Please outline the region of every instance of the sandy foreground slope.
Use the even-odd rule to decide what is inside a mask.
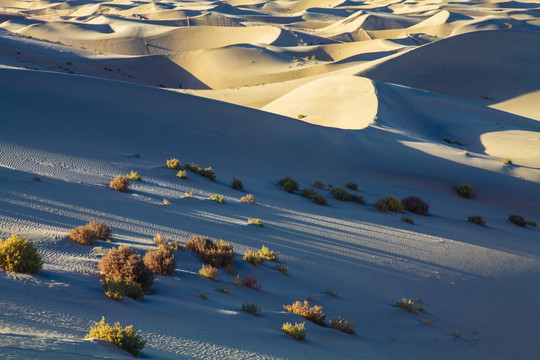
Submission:
[[[8,359],[115,359],[132,357],[111,344],[83,338],[95,320],[133,324],[147,342],[140,358],[162,359],[535,359],[540,351],[539,332],[540,231],[536,227],[519,228],[507,220],[511,213],[540,222],[540,5],[535,1],[422,2],[331,0],[266,1],[262,0],[138,2],[122,0],[69,2],[0,0],[0,238],[16,233],[33,240],[46,261],[39,275],[0,273],[0,357]],[[239,275],[254,275],[262,285],[260,292],[233,285],[233,277],[223,272],[216,283],[198,276],[201,261],[189,251],[177,252],[178,266],[173,276],[159,276],[150,293],[141,300],[111,301],[102,292],[97,264],[104,252],[117,245],[129,245],[141,253],[156,247],[151,240],[156,232],[183,243],[192,235],[205,235],[233,243]],[[303,318],[285,311],[282,306],[304,298],[323,307],[328,319],[340,316],[356,324],[355,336],[307,322],[307,339],[300,343],[280,331],[283,322],[304,322]],[[355,181],[367,205],[334,200],[327,187],[319,192],[328,198],[328,206],[319,206],[298,195],[285,193],[276,181],[290,175],[305,189],[318,180],[336,187]],[[401,198],[416,194],[431,204],[429,216],[378,212],[372,204],[389,193]],[[66,238],[67,230],[93,220],[105,222],[113,228],[113,241],[83,247]],[[257,269],[241,259],[246,250],[259,250],[263,244],[280,253],[280,262],[289,268],[289,277],[281,274],[268,262]],[[172,157],[216,170],[215,183],[189,172],[189,180],[180,180],[164,164]],[[135,170],[144,178],[123,194],[107,187],[114,176]],[[422,299],[426,314],[410,314],[392,305],[402,297]],[[477,195],[472,199],[459,198],[453,188],[456,183],[471,183]],[[255,302],[263,308],[258,318],[240,310],[245,302]],[[480,215],[488,222],[484,228],[466,221],[471,215]],[[243,193],[229,188],[233,176],[243,180]],[[261,218],[265,227],[248,226],[247,218]],[[254,193],[256,204],[242,203],[239,197]],[[216,193],[224,195],[225,205],[207,198]],[[403,214],[414,219],[414,226],[400,220]],[[328,287],[339,295],[326,294]]]

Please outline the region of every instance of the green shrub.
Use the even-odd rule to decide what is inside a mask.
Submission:
[[[106,296],[117,301],[122,300],[125,295],[136,300],[141,300],[145,294],[143,290],[139,284],[127,282],[123,280],[119,279],[117,280],[109,278],[106,278],[100,281],[104,290]]]
[[[448,138],[444,138],[440,140],[450,144],[461,145],[459,146],[463,145],[460,141],[456,140],[453,140],[453,141]]]
[[[411,218],[407,216],[403,216],[402,215],[401,220],[410,224],[414,224],[414,220]]]
[[[287,322],[282,325],[282,331],[287,334],[299,341],[301,341],[305,339],[307,332],[307,330],[305,326],[305,323],[295,323],[295,325],[291,325],[293,324]]]
[[[425,310],[422,305],[418,304],[421,302],[419,299],[409,299],[403,298],[403,299],[396,301],[395,306],[403,309],[411,313],[415,313],[418,312],[416,311],[425,312]]]
[[[352,200],[352,196],[345,188],[341,187],[336,187],[338,188],[332,188],[330,191],[330,192],[336,200],[345,201],[350,201]]]
[[[222,286],[218,289],[223,293],[228,293],[228,287],[224,286]]]
[[[324,206],[326,206],[328,202],[326,198],[322,195],[317,193],[310,199],[315,203]]]
[[[261,249],[257,253],[260,259],[261,258],[265,259],[269,261],[274,261],[275,263],[278,259],[278,257],[279,253],[271,250],[269,250],[269,248],[263,245]]]
[[[225,202],[223,195],[217,194],[212,194],[214,195],[210,195],[209,198],[216,201],[217,202],[221,204],[224,204]]]
[[[392,211],[390,212],[399,212],[403,211],[404,207],[403,206],[397,198],[392,195],[389,195],[385,197],[378,200],[373,206],[382,212]]]
[[[217,268],[210,265],[203,264],[202,268],[199,270],[199,274],[206,278],[213,280],[217,280],[219,275],[219,272]]]
[[[429,204],[421,199],[420,197],[416,196],[410,196],[403,199],[402,198],[401,204],[403,205],[404,209],[413,213],[421,215],[427,215],[429,211]]]
[[[521,227],[526,227],[527,223],[525,219],[522,216],[518,215],[510,215],[508,219],[511,222]]]
[[[364,204],[366,203],[363,196],[355,195],[351,195],[351,201],[358,203],[362,205],[366,205]]]
[[[255,201],[254,196],[252,194],[248,194],[244,196],[240,199],[241,202],[245,202],[253,204]]]
[[[285,266],[281,264],[276,264],[274,269],[280,272],[284,275],[287,276],[288,274],[288,268]]]
[[[187,172],[183,170],[179,170],[176,175],[176,177],[177,177],[184,180],[188,179],[188,177]]]
[[[469,222],[479,225],[483,227],[485,226],[486,222],[481,216],[469,216],[468,219]]]
[[[237,179],[238,178],[233,178],[232,180],[231,187],[236,190],[242,191],[244,186],[241,180]]]
[[[154,276],[152,272],[145,264],[139,254],[138,254],[132,249],[126,246],[121,246],[117,248],[113,248],[104,256],[102,258],[98,264],[98,268],[102,273],[106,277],[116,280],[123,280],[130,283],[138,283],[145,292],[149,291],[154,281]]]
[[[176,269],[176,261],[174,253],[167,251],[163,247],[163,250],[158,248],[159,249],[148,251],[145,255],[143,259],[144,263],[153,273],[157,274],[166,275],[170,275],[174,273]]]
[[[133,329],[132,325],[126,327],[122,329],[120,323],[116,322],[113,328],[107,322],[106,324],[104,316],[101,321],[95,323],[95,325],[85,337],[86,338],[94,338],[101,339],[116,345],[133,355],[137,357],[139,356],[146,343]]]
[[[136,172],[132,170],[130,174],[127,175],[128,178],[135,181],[141,181],[142,179],[137,172]]]
[[[248,262],[255,266],[260,266],[263,262],[263,260],[259,257],[258,253],[248,250],[247,250],[244,255],[243,259]]]
[[[34,244],[24,237],[20,237],[15,234],[13,234],[5,240],[0,239],[0,269],[10,272],[29,273],[37,273],[43,268],[43,261]]]
[[[337,297],[338,294],[329,287],[325,292],[327,294],[333,297]]]
[[[307,300],[303,302],[297,301],[291,305],[284,305],[284,309],[290,312],[300,315],[308,320],[320,325],[325,321],[326,315],[322,311],[323,307],[315,305],[314,306],[310,306]]]
[[[259,313],[262,309],[258,304],[254,303],[243,303],[242,306],[242,310],[256,316],[258,316],[258,311]]]
[[[261,219],[253,218],[248,218],[248,224],[252,224],[256,225],[260,227],[263,227],[264,225]]]
[[[472,198],[474,195],[475,194],[473,189],[471,185],[465,184],[456,184],[455,187],[456,192],[461,196],[465,198]]]
[[[124,192],[128,189],[129,185],[129,179],[127,176],[117,175],[110,183],[110,187],[121,192]]]
[[[278,182],[279,185],[282,185],[283,189],[287,192],[291,193],[298,189],[299,188],[299,184],[296,181],[289,177],[287,177],[280,179]]]
[[[207,300],[207,294],[202,292],[199,292],[199,297],[202,299]]]
[[[319,189],[325,189],[325,187],[324,183],[323,183],[320,181],[315,181],[313,185],[315,185],[313,186]]]
[[[307,198],[312,199],[317,193],[314,189],[310,188],[304,188],[300,193],[300,195]]]
[[[204,169],[193,163],[189,164],[184,165],[184,169],[188,170],[204,177],[210,179],[208,180],[214,181],[216,177],[214,172],[211,167],[210,167]]]
[[[180,167],[180,163],[178,159],[174,158],[166,161],[167,168],[172,169],[178,169]]]
[[[357,191],[358,189],[358,185],[356,183],[352,182],[347,182],[345,186],[350,189],[353,190]]]
[[[339,317],[329,320],[329,325],[330,327],[349,334],[355,334],[355,325],[352,323],[347,321],[347,320],[340,318],[342,317]]]

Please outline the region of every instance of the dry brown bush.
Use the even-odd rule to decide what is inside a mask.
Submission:
[[[429,211],[429,204],[421,199],[420,197],[416,196],[410,196],[403,199],[402,199],[401,203],[404,207],[404,209],[413,213],[421,215],[427,215]]]
[[[128,176],[118,175],[110,182],[110,187],[121,192],[125,192],[128,188],[129,184],[129,180]]]
[[[255,199],[253,195],[252,194],[248,194],[244,196],[240,199],[240,201],[250,203],[252,204],[255,203]]]
[[[110,227],[106,224],[104,223],[99,223],[94,221],[90,221],[85,227],[90,230],[94,232],[95,236],[99,239],[104,240],[108,240],[110,237],[112,231]]]
[[[306,299],[304,302],[297,301],[291,305],[284,305],[284,309],[288,311],[299,315],[317,324],[323,324],[324,320],[326,319],[326,315],[322,311],[323,307],[315,305],[311,307]]]
[[[202,261],[215,267],[219,267],[221,266],[226,267],[231,265],[234,263],[235,257],[232,244],[226,242],[222,240],[218,241],[213,241],[208,237],[200,236],[196,236],[189,239],[186,243],[186,249],[193,252],[197,253]]]
[[[217,268],[210,265],[203,265],[201,269],[199,270],[199,274],[209,279],[214,280],[214,281],[218,279],[219,273],[218,269]]]
[[[68,232],[68,237],[79,244],[88,245],[94,244],[96,241],[96,237],[94,231],[93,231],[89,229],[85,226],[80,226],[73,229]]]
[[[143,259],[145,265],[153,272],[157,274],[165,275],[169,275],[173,274],[176,268],[176,262],[175,255],[171,252],[160,249],[156,249],[147,252]]]
[[[147,267],[139,254],[132,249],[126,246],[119,246],[121,247],[111,249],[100,261],[98,265],[99,270],[107,277],[117,280],[123,280],[125,281],[139,284],[145,292],[149,290],[152,285],[154,280],[154,276],[151,270]]]

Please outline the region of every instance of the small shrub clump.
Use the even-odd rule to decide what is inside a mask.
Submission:
[[[332,289],[330,287],[324,292],[327,294],[333,297],[337,297],[338,294]]]
[[[166,161],[167,168],[172,169],[178,169],[180,166],[180,161],[178,159],[174,158]]]
[[[356,183],[352,182],[347,182],[345,186],[350,189],[356,191],[358,190],[358,185]]]
[[[161,234],[157,233],[153,240],[154,243],[158,244],[158,249],[164,251],[166,251],[172,254],[173,254],[181,248],[181,246],[178,242],[178,241],[169,242],[167,238],[162,236]]]
[[[141,181],[142,179],[140,175],[136,172],[132,170],[130,174],[127,175],[128,178],[135,181]]]
[[[284,305],[284,309],[290,312],[300,315],[308,320],[320,325],[323,324],[324,320],[326,319],[326,315],[322,311],[323,307],[315,305],[311,307],[306,299],[304,302],[297,301],[291,305]]]
[[[528,220],[526,221],[527,225],[528,225],[532,227],[537,227],[537,225],[535,221],[531,220]]]
[[[254,290],[258,291],[260,290],[262,286],[255,277],[251,276],[252,275],[248,275],[241,278],[241,281],[242,285],[243,285]]]
[[[102,321],[94,323],[96,324],[84,338],[94,338],[101,339],[114,344],[136,357],[139,356],[146,343],[133,329],[132,325],[126,327],[122,329],[120,323],[116,322],[112,328],[107,322],[106,324],[104,316],[101,320]]]
[[[37,273],[43,268],[43,261],[34,244],[24,237],[20,237],[13,233],[11,236],[4,240],[0,239],[0,269],[10,272],[27,273]]]
[[[92,221],[85,225],[77,227],[73,229],[68,232],[68,237],[74,241],[80,244],[87,245],[94,244],[97,238],[98,239],[110,241],[110,237],[112,230],[107,224],[103,223],[99,223]]]
[[[121,192],[124,192],[128,189],[129,185],[129,179],[127,176],[117,175],[110,183],[110,187]]]
[[[274,261],[275,263],[278,259],[278,257],[279,253],[271,250],[269,250],[269,248],[263,245],[261,249],[257,252],[258,257],[269,261]]]
[[[402,216],[401,219],[403,221],[410,224],[414,224],[414,220],[411,218],[407,216]]]
[[[410,196],[403,199],[402,198],[401,204],[403,205],[404,209],[413,213],[421,215],[427,215],[429,211],[429,204],[421,199],[420,197],[416,196]]]
[[[172,205],[171,204],[170,201],[165,198],[163,200],[163,205],[168,206]]]
[[[289,177],[287,177],[280,179],[278,182],[278,184],[282,186],[285,191],[291,193],[298,189],[299,188],[299,184],[296,181]]]
[[[242,191],[244,186],[241,180],[237,179],[238,178],[234,178],[232,179],[231,188],[232,188],[239,191]]]
[[[207,178],[212,181],[215,181],[216,176],[212,168],[210,167],[206,168],[202,168],[197,165],[193,163],[189,164],[184,165],[184,169],[188,170],[204,177]]]
[[[186,250],[197,253],[199,257],[202,261],[215,267],[219,267],[221,266],[226,267],[231,265],[234,263],[235,257],[232,244],[229,243],[222,240],[218,241],[212,241],[209,237],[199,236],[193,236],[186,243]]]
[[[287,334],[291,336],[295,339],[299,341],[301,341],[305,339],[307,332],[307,330],[305,326],[305,323],[295,323],[295,325],[291,325],[293,324],[287,322],[282,325],[282,331]]]
[[[288,274],[288,268],[285,266],[281,264],[276,264],[274,269],[280,272],[284,275],[287,276]]]
[[[411,313],[416,313],[417,311],[424,312],[425,312],[425,310],[421,304],[419,304],[421,301],[417,299],[409,299],[403,298],[403,299],[396,301],[395,306],[403,309]]]
[[[153,273],[163,275],[170,275],[174,273],[176,268],[176,261],[174,253],[159,248],[157,249],[148,251],[145,255],[143,259],[144,263]]]
[[[199,270],[199,274],[206,278],[216,281],[217,280],[219,276],[219,272],[217,268],[212,266],[213,265],[205,265],[203,264],[202,268]]]
[[[176,175],[176,177],[180,178],[180,179],[184,180],[188,179],[188,177],[187,172],[183,170],[179,170]]]
[[[469,222],[479,225],[483,227],[485,226],[486,222],[482,217],[477,215],[478,216],[469,216],[468,219]]]
[[[301,191],[300,195],[307,198],[320,205],[326,206],[327,204],[327,199],[322,195],[318,193],[313,189],[309,188],[306,188]]]
[[[320,181],[315,181],[313,185],[315,187],[322,190],[323,189],[325,189],[325,184]]]
[[[352,323],[340,317],[338,317],[330,320],[329,321],[329,325],[330,327],[346,333],[349,334],[355,334],[355,328],[356,326]]]
[[[243,259],[248,262],[255,266],[259,266],[262,265],[263,261],[264,260],[260,258],[258,253],[253,251],[247,250],[244,255]]]
[[[124,280],[119,279],[117,280],[109,278],[106,278],[100,281],[107,297],[112,299],[118,301],[122,300],[125,296],[127,296],[136,300],[141,300],[145,294],[142,288],[139,284],[128,282]]]
[[[217,194],[212,194],[214,195],[210,195],[209,198],[216,201],[217,202],[221,204],[224,204],[225,202],[223,195]]]
[[[145,292],[149,291],[154,281],[154,276],[152,271],[147,267],[139,254],[127,246],[121,246],[117,248],[113,248],[104,256],[102,258],[98,264],[98,268],[105,277],[117,280],[123,280],[127,282],[139,284]]]
[[[302,190],[301,189],[300,195],[302,196],[310,199],[318,193],[313,189],[311,188],[306,188]]]
[[[248,224],[253,224],[260,227],[263,227],[264,225],[261,219],[255,218],[248,218]]]
[[[245,202],[253,204],[254,202],[255,204],[255,199],[253,195],[252,194],[248,194],[244,196],[240,199],[241,202]]]
[[[474,197],[474,191],[471,185],[465,184],[456,184],[455,187],[456,192],[461,196],[465,198],[470,198]]]
[[[350,201],[352,200],[352,196],[345,188],[341,187],[331,188],[330,192],[336,200],[345,201]]]
[[[392,195],[390,195],[385,197],[378,200],[373,206],[382,212],[392,211],[390,212],[399,212],[403,211],[404,207],[396,197]]]
[[[526,227],[527,223],[525,219],[522,216],[518,215],[510,215],[508,219],[511,222],[521,227]]]
[[[242,306],[242,310],[256,316],[258,316],[258,311],[259,313],[262,309],[258,304],[254,303],[243,303]]]

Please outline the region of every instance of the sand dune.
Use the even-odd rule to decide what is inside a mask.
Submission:
[[[536,222],[540,221],[540,20],[537,0],[423,1],[381,0],[72,1],[68,2],[0,0],[0,240],[15,232],[33,241],[44,260],[44,268],[36,275],[0,271],[0,359],[125,359],[133,357],[108,342],[84,338],[95,321],[132,325],[146,341],[141,359],[443,359],[536,360],[538,355],[540,254]],[[97,264],[106,251],[123,244],[142,254],[156,247],[152,239],[158,233],[184,244],[191,235],[204,235],[233,244],[239,276],[254,275],[263,286],[259,291],[233,285],[234,277],[223,271],[216,282],[200,277],[201,259],[189,251],[177,251],[177,267],[171,276],[158,276],[150,292],[141,300],[109,300],[101,287]],[[108,223],[113,228],[112,241],[83,246],[67,238],[68,230],[92,220]],[[428,217],[408,211],[382,213],[374,204],[390,193],[399,199],[416,194],[430,204]],[[283,305],[305,299],[324,308],[327,326],[319,326],[283,309]],[[275,270],[270,260],[258,268],[241,259],[246,250],[256,251],[264,245],[279,253],[279,264],[288,267],[288,277]],[[215,170],[215,182],[189,171],[185,181],[164,165],[172,157]],[[133,171],[143,176],[123,193],[108,188],[113,177]],[[280,331],[284,322],[306,322],[307,338],[300,343]],[[420,298],[427,312],[411,314],[393,305],[402,298]],[[356,335],[345,334],[328,325],[338,315],[356,324]],[[331,189],[349,184],[347,190],[366,204],[334,199]],[[305,188],[313,188],[328,200],[325,207],[299,195]],[[291,175],[300,185],[291,195],[283,190],[276,180]],[[471,184],[476,194],[471,200],[460,197],[453,188],[459,183]],[[262,306],[258,317],[241,310],[248,301]],[[508,220],[515,213],[530,222],[521,228]],[[243,192],[230,188],[233,176],[245,183]],[[487,223],[480,227],[467,220],[480,215]],[[239,200],[248,193],[255,195],[255,205]],[[248,223],[249,217],[262,219],[263,228]],[[208,198],[215,193],[223,196],[224,205]]]

